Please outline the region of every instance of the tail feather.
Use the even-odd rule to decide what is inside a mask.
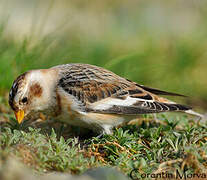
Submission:
[[[200,117],[202,120],[205,116],[190,109],[190,110],[183,111],[188,114],[189,114]]]

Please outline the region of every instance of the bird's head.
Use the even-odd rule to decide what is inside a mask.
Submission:
[[[53,95],[53,90],[55,85],[51,79],[53,74],[50,73],[45,70],[33,70],[22,74],[14,81],[9,94],[9,103],[15,114],[16,118],[19,123],[21,123],[26,116],[32,112],[38,112],[46,110],[50,104],[50,100]]]

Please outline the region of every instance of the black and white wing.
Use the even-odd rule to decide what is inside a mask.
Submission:
[[[89,112],[132,115],[151,113],[156,113],[170,111],[186,111],[191,109],[190,107],[183,105],[175,103],[165,98],[161,97],[157,95],[170,95],[183,96],[175,93],[171,93],[143,86],[136,83],[120,77],[117,75],[109,71],[99,67],[90,65],[82,64],[68,64],[68,65],[57,67],[61,69],[61,77],[59,81],[59,85],[64,91],[73,96],[84,105],[85,108],[84,111]]]

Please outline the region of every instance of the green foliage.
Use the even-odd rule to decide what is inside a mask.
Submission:
[[[6,26],[4,23],[1,27],[0,40],[0,73],[2,74],[0,77],[0,92],[7,90],[10,88],[13,81],[19,74],[32,69],[43,68],[47,68],[55,65],[67,63],[88,63],[104,67],[122,76],[142,84],[170,91],[173,91],[193,97],[190,101],[193,104],[200,104],[205,106],[207,97],[206,78],[205,80],[207,64],[205,51],[206,43],[206,33],[204,32],[181,38],[176,36],[172,38],[172,34],[168,34],[164,36],[160,33],[160,39],[156,39],[153,34],[140,33],[139,41],[135,39],[133,50],[124,45],[112,41],[113,39],[104,38],[101,40],[91,39],[86,37],[80,40],[76,32],[69,37],[64,34],[57,37],[55,33],[47,35],[39,40],[34,42],[34,40],[28,37],[18,41],[12,38],[5,37],[4,32]],[[119,38],[119,34],[117,34],[112,31],[110,36]],[[120,28],[118,24],[116,28]]]
[[[69,138],[65,139],[61,135],[59,139],[54,129],[49,133],[43,133],[40,129],[36,129],[29,127],[22,131],[20,127],[18,131],[15,126],[11,128],[6,127],[2,129],[0,139],[1,148],[0,153],[0,157],[1,161],[12,155],[19,157],[25,163],[34,169],[39,172],[56,171],[65,172],[69,172],[73,174],[79,174],[93,167],[103,166],[116,167],[129,176],[133,169],[138,170],[135,176],[140,176],[144,173],[156,173],[162,166],[162,170],[171,173],[175,172],[175,169],[181,172],[193,173],[194,172],[203,172],[207,166],[206,162],[207,146],[207,123],[197,123],[189,120],[184,116],[179,117],[170,115],[167,116],[161,115],[157,117],[160,123],[152,121],[143,121],[140,126],[134,125],[128,125],[114,130],[114,135],[105,135],[101,138],[94,137],[80,141],[78,138]]]
[[[69,171],[72,173],[79,173],[86,169],[89,164],[97,165],[92,158],[84,158],[80,152],[80,145],[77,138],[70,138],[66,140],[62,137],[59,139],[57,139],[57,135],[53,129],[50,135],[44,135],[40,133],[40,129],[34,129],[30,127],[27,132],[19,130],[13,130],[9,128],[4,128],[0,137],[1,146],[1,150],[0,154],[4,154],[4,156],[9,156],[14,153],[16,156],[21,157],[23,161],[27,163],[37,170],[41,172],[50,171],[54,170],[55,171]]]

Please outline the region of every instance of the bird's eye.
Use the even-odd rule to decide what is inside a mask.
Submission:
[[[22,103],[26,103],[28,101],[27,98],[28,97],[25,97],[22,99]]]

